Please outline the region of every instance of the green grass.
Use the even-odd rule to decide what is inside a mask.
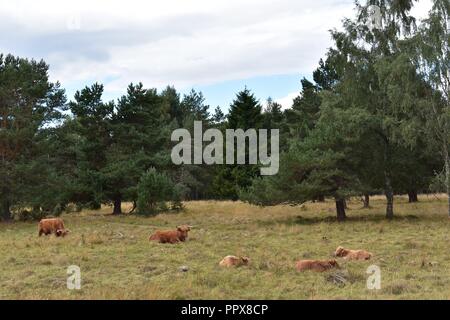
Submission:
[[[384,199],[380,196],[371,200],[372,209],[361,209],[361,203],[355,199],[349,203],[348,221],[340,224],[334,221],[334,203],[330,201],[320,204],[309,203],[301,207],[280,206],[271,208],[260,208],[240,203],[226,202],[187,202],[185,212],[178,214],[164,214],[150,218],[132,216],[114,217],[106,215],[112,209],[107,207],[98,212],[63,215],[66,225],[73,232],[64,239],[53,236],[38,238],[36,223],[0,224],[0,298],[5,299],[450,299],[450,221],[446,214],[447,205],[444,198],[423,196],[418,204],[408,204],[405,198],[396,198],[396,220],[389,222],[384,219]],[[329,259],[338,245],[356,249],[366,249],[374,253],[373,261],[366,262],[347,262],[339,260],[347,281],[344,285],[335,284],[332,280],[333,273],[295,272],[295,261],[302,258]],[[180,224],[195,225],[188,242],[176,245],[164,245],[148,241],[148,236],[157,229],[172,228]],[[223,257],[230,254],[248,256],[252,259],[249,267],[227,270],[221,269],[217,264]],[[66,288],[67,270],[68,265],[80,265],[82,274],[82,290],[72,292]],[[366,290],[367,267],[373,264],[378,265],[382,272],[382,289],[378,291]],[[185,274],[178,269],[184,265],[190,268]]]

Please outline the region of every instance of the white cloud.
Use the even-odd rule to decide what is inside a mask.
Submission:
[[[0,51],[44,59],[51,65],[51,78],[61,80],[64,86],[95,81],[106,82],[106,89],[111,93],[122,93],[129,82],[143,81],[146,86],[162,87],[167,84],[173,84],[179,88],[217,83],[222,81],[288,73],[309,74],[331,44],[328,30],[341,25],[341,18],[353,14],[353,0],[324,0],[312,2],[308,0],[214,0],[168,0],[164,1],[114,0],[83,0],[73,1],[43,0],[39,1],[25,0],[0,0],[0,25],[3,35],[0,41]]]
[[[293,100],[297,97],[298,97],[300,93],[300,89],[299,92],[294,92],[290,93],[283,97],[275,99],[271,99],[275,102],[281,105],[282,106],[282,110],[285,110],[291,108],[293,104]],[[268,104],[268,102],[269,101],[265,100],[261,103],[264,109],[267,108]]]
[[[279,103],[282,107],[283,110],[291,108],[293,104],[293,100],[297,97],[299,96],[299,92],[293,92],[282,98],[276,99],[275,98],[275,102]]]

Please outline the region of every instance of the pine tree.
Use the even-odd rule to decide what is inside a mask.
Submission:
[[[294,99],[292,108],[287,110],[287,120],[289,125],[291,137],[297,139],[304,139],[314,127],[318,119],[321,101],[319,94],[319,88],[305,78],[301,79],[302,90],[299,96]]]
[[[263,119],[262,114],[262,107],[259,103],[255,96],[246,88],[244,90],[239,92],[230,107],[227,119],[228,123],[227,127],[230,129],[243,129],[244,131],[251,128],[256,129],[261,128]]]
[[[112,102],[105,103],[102,99],[104,88],[101,84],[95,83],[91,87],[87,87],[75,93],[75,100],[69,103],[70,110],[73,114],[75,123],[73,127],[74,131],[78,137],[77,146],[77,182],[72,197],[78,200],[80,204],[97,203],[106,203],[110,201],[114,202],[114,213],[121,213],[120,204],[121,200],[119,196],[111,198],[106,194],[107,186],[107,177],[105,177],[103,170],[107,167],[110,156],[118,156],[110,154],[113,139],[111,123],[113,117],[115,104]]]
[[[331,104],[322,107],[322,115],[318,120],[315,128],[305,139],[292,141],[289,150],[282,154],[279,174],[271,177],[255,178],[251,186],[246,189],[241,189],[240,195],[241,199],[259,205],[296,204],[301,204],[324,196],[333,197],[336,203],[337,220],[342,221],[346,220],[345,203],[345,198],[358,193],[361,188],[355,172],[355,164],[351,155],[351,148],[346,146],[354,145],[358,141],[348,134],[348,121],[358,121],[352,118],[351,112],[340,110],[339,105]]]
[[[101,170],[105,178],[105,191],[107,198],[113,199],[115,206],[114,212],[120,214],[120,204],[122,200],[137,202],[137,186],[143,173],[151,167],[166,170],[170,165],[169,153],[171,128],[169,115],[164,108],[163,99],[158,93],[156,89],[144,89],[142,82],[136,85],[132,84],[128,86],[127,93],[118,100],[115,112],[111,121],[112,142],[109,148],[107,165]]]
[[[41,190],[45,185],[45,178],[32,169],[46,153],[44,140],[41,134],[43,127],[60,118],[60,112],[64,108],[65,98],[64,92],[60,87],[59,83],[50,83],[48,77],[48,65],[43,61],[28,60],[10,55],[4,56],[0,54],[0,174],[2,178],[0,182],[0,219],[7,220],[11,218],[11,207],[20,204],[24,206],[28,205],[30,198],[26,193]],[[34,185],[30,185],[26,182],[33,180]],[[24,172],[28,173],[29,177],[23,177]]]
[[[214,114],[212,117],[212,120],[214,124],[218,125],[222,124],[225,119],[225,115],[219,106],[218,105],[215,109]]]
[[[211,187],[212,175],[213,168],[211,166],[203,165],[181,165],[172,169],[171,176],[172,180],[176,182],[178,187],[182,190],[186,198],[192,200],[199,200],[209,196],[209,191]],[[210,119],[209,106],[205,103],[205,99],[202,93],[194,90],[191,90],[188,94],[183,96],[181,103],[183,111],[183,118],[182,127],[190,132],[192,138],[194,135],[194,121],[201,121],[202,123],[203,132],[210,128],[212,125],[212,120]]]
[[[259,171],[258,166],[254,165],[225,165],[217,170],[213,184],[214,192],[218,198],[237,200],[239,188],[244,188],[250,185],[253,178],[257,176]],[[262,107],[254,95],[246,88],[235,96],[237,97],[230,106],[226,127],[228,129],[241,129],[245,131],[249,129],[258,129],[262,128],[264,119],[262,113]]]
[[[175,122],[176,126],[181,127],[183,123],[184,111],[180,101],[180,95],[175,88],[171,86],[167,86],[161,93],[160,95],[163,101],[163,107],[166,112],[170,114],[170,118]]]

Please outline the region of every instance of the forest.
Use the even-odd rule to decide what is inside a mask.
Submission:
[[[66,213],[100,209],[104,205],[110,205],[113,214],[155,215],[161,212],[183,210],[185,201],[202,200],[239,200],[264,207],[282,204],[295,205],[332,199],[336,207],[335,215],[339,222],[347,219],[347,200],[357,197],[365,207],[369,207],[371,196],[384,195],[386,219],[395,218],[394,195],[408,195],[409,202],[417,202],[419,194],[444,193],[448,194],[448,212],[450,217],[450,87],[449,22],[450,4],[448,0],[435,0],[426,20],[418,21],[409,14],[415,2],[411,0],[396,1],[367,1],[380,7],[382,26],[375,28],[369,24],[371,17],[368,5],[356,2],[355,16],[344,19],[340,27],[330,31],[334,43],[323,58],[318,57],[317,68],[310,77],[300,79],[298,96],[293,100],[291,108],[285,109],[271,98],[261,102],[248,87],[237,92],[226,113],[218,106],[208,106],[203,93],[193,90],[182,96],[173,85],[161,90],[132,82],[120,98],[114,101],[105,101],[103,84],[95,83],[77,91],[73,99],[68,99],[62,84],[48,80],[51,68],[45,61],[6,53],[0,55],[0,220],[34,220]],[[170,157],[172,148],[171,133],[178,128],[188,129],[193,136],[194,121],[202,121],[204,129],[280,129],[280,168],[277,176],[260,176],[260,165],[174,165]]]

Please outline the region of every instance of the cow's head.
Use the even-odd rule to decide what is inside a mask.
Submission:
[[[345,253],[345,249],[341,246],[339,246],[336,250],[334,256],[338,257],[342,257]]]
[[[71,232],[69,231],[71,230],[66,229],[58,229],[56,232],[56,236],[61,237],[59,236],[64,237]]]
[[[370,260],[372,257],[373,256],[372,253],[368,252],[365,252],[364,255],[364,260]]]
[[[246,257],[241,257],[242,264],[244,265],[248,265],[250,262],[250,258]]]
[[[336,260],[333,259],[328,261],[330,266],[333,267],[339,268],[339,265]]]
[[[181,234],[182,238],[187,238],[188,234],[188,233],[191,229],[191,226],[185,225],[181,225],[177,227],[177,231]]]
[[[191,230],[191,226],[187,225],[181,225],[177,227],[177,230],[183,232],[187,232]]]

